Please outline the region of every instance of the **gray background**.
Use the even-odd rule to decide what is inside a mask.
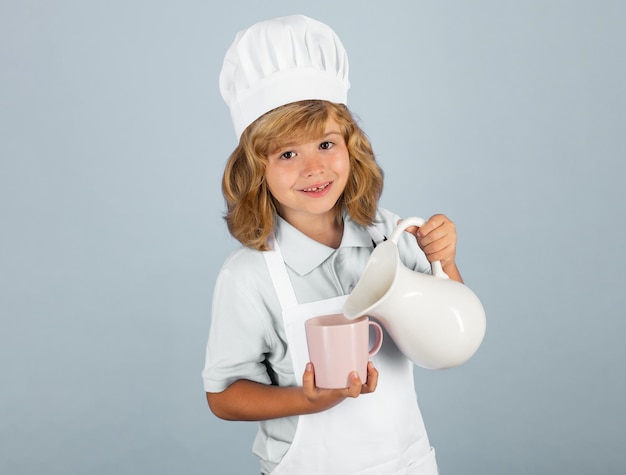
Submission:
[[[8,474],[257,474],[257,464],[250,452],[255,423],[220,422],[207,409],[200,379],[215,275],[234,244],[222,223],[221,172],[235,141],[227,109],[219,97],[217,78],[223,55],[237,31],[260,19],[300,12],[330,23],[343,39],[351,60],[351,106],[371,138],[387,177],[382,204],[404,216],[446,213],[458,224],[458,262],[468,285],[481,297],[488,315],[488,334],[478,354],[463,367],[437,373],[416,369],[416,385],[432,443],[436,446],[442,474],[625,474],[624,427],[625,293],[624,140],[626,136],[626,2],[617,1],[317,1],[313,2],[273,1],[64,1],[0,0],[0,472]]]

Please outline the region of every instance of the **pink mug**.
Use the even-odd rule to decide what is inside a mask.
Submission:
[[[306,336],[310,361],[314,364],[316,386],[320,388],[344,388],[349,386],[349,374],[357,370],[361,379],[364,383],[367,378],[367,365],[369,358],[375,355],[381,348],[383,336],[382,327],[376,322],[372,321],[366,316],[353,320],[349,320],[342,314],[331,314],[308,319],[305,323]],[[376,336],[372,348],[370,348],[369,337],[369,331],[370,327],[374,328]]]

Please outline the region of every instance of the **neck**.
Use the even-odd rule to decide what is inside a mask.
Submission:
[[[336,249],[340,246],[343,235],[343,220],[337,220],[333,212],[314,219],[296,220],[285,217],[286,221],[308,237],[320,243],[332,248]]]
[[[318,228],[312,227],[313,229],[301,231],[306,235],[312,239],[334,249],[339,248],[343,235],[343,221],[339,222],[333,218],[332,222]]]

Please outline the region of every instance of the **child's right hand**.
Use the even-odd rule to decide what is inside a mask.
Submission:
[[[377,386],[378,378],[378,372],[371,362],[368,362],[367,371],[367,380],[364,384],[355,370],[350,376],[350,385],[348,388],[336,389],[323,389],[315,386],[314,369],[312,363],[308,363],[303,374],[303,384],[302,388],[305,397],[312,406],[312,412],[319,412],[331,408],[348,397],[355,398],[361,395],[374,392]]]

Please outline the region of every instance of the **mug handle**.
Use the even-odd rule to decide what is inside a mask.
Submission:
[[[369,357],[372,357],[377,354],[380,349],[382,345],[383,339],[383,333],[381,325],[374,321],[369,320],[369,324],[375,328],[376,334],[376,339],[372,347],[369,352]]]
[[[422,218],[416,217],[410,217],[401,220],[388,239],[392,241],[396,246],[400,237],[405,229],[411,226],[415,226],[420,227],[424,225],[426,221]],[[449,278],[442,268],[440,261],[435,261],[431,263],[432,276],[448,279]]]

